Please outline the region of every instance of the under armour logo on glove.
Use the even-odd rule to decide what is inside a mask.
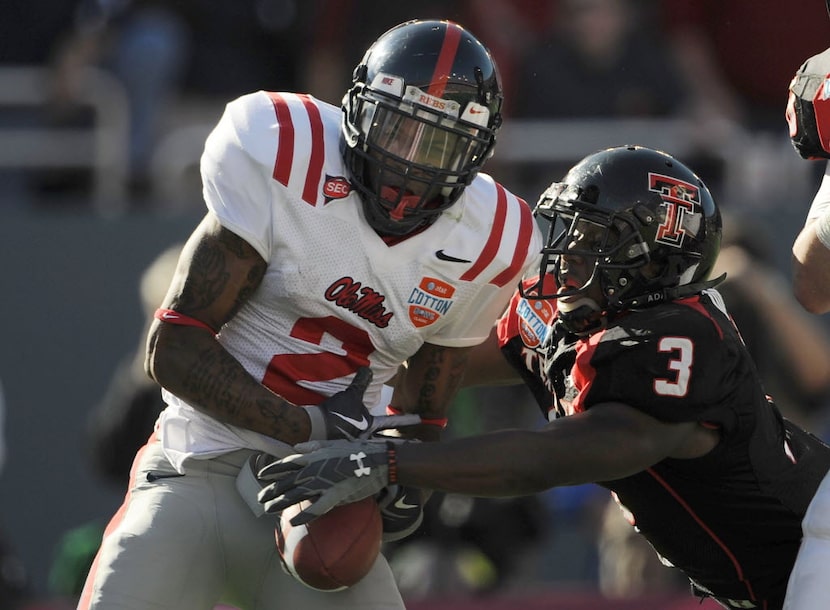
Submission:
[[[389,461],[394,452],[392,441],[316,441],[296,445],[295,449],[301,452],[272,462],[260,470],[257,477],[263,487],[258,496],[258,500],[264,507],[265,513],[278,513],[287,507],[308,499],[312,503],[290,520],[292,525],[301,525],[325,513],[338,505],[351,503],[376,494],[389,484]]]
[[[356,477],[367,476],[371,474],[371,468],[364,466],[363,461],[367,456],[364,452],[358,452],[360,453],[350,455],[350,460],[357,462],[358,466],[359,467],[354,470],[354,474]]]

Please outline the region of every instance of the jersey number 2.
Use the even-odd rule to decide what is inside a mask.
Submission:
[[[676,373],[674,379],[654,379],[654,390],[656,394],[666,396],[682,397],[687,394],[693,360],[693,343],[690,339],[683,337],[662,337],[658,344],[658,350],[662,353],[673,353],[677,356],[668,360],[668,368]]]
[[[361,367],[369,364],[369,356],[375,349],[367,332],[333,316],[318,318],[300,318],[291,329],[290,336],[318,346],[322,344],[324,334],[328,334],[341,342],[343,353],[339,354],[329,351],[307,354],[285,354],[275,355],[271,360],[261,383],[287,400],[298,405],[315,405],[320,403],[326,396],[303,386],[299,382],[317,382],[335,379],[353,374]]]

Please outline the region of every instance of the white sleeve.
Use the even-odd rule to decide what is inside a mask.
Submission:
[[[828,161],[825,168],[825,172],[822,181],[816,194],[815,195],[806,219],[808,220],[820,217],[830,212],[830,161]]]
[[[203,196],[208,209],[218,217],[222,225],[247,241],[266,260],[270,260],[272,245],[273,182],[270,177],[276,155],[277,129],[273,107],[265,94],[259,92],[241,97],[228,104],[222,117],[207,139],[200,166],[203,185]]]

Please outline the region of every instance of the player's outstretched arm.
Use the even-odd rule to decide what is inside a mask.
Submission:
[[[666,457],[690,458],[705,454],[717,444],[717,434],[694,423],[665,423],[626,405],[610,403],[597,406],[586,412],[553,421],[540,430],[506,430],[439,443],[403,443],[394,445],[374,443],[310,443],[297,448],[305,452],[273,463],[260,471],[260,478],[268,483],[258,498],[271,513],[303,500],[312,500],[311,506],[298,516],[299,520],[310,520],[339,504],[351,502],[375,493],[387,484],[394,483],[452,493],[493,497],[527,495],[557,486],[618,479],[641,471]]]

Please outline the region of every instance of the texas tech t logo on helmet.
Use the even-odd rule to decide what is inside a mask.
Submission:
[[[678,248],[682,247],[688,224],[687,215],[695,213],[697,208],[700,204],[700,192],[697,186],[672,177],[653,173],[649,173],[649,190],[657,192],[661,195],[666,213],[665,219],[658,228],[655,240],[660,243]]]

